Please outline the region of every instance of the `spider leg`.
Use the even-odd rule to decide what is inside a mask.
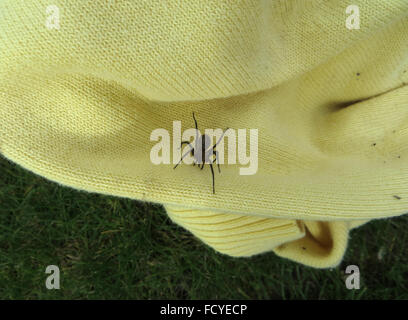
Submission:
[[[191,143],[188,141],[182,141],[180,146],[179,149],[181,149],[183,145],[183,144],[187,144],[191,146]]]
[[[205,160],[202,164],[201,169],[202,170],[204,166],[205,162]]]
[[[193,113],[193,118],[195,123],[196,135],[196,140],[194,141],[198,141],[198,137],[199,139],[198,134],[198,128],[197,121],[195,117],[194,112]]]
[[[219,143],[221,141],[225,134],[230,128],[227,128],[223,133],[217,142],[213,145],[212,150],[213,150],[213,154],[215,154],[216,158],[217,166],[218,164],[218,170],[220,174],[220,168],[218,158],[218,152],[215,150],[214,149]],[[214,162],[215,161],[211,162],[214,163]]]
[[[214,176],[214,172],[212,163],[208,164],[210,165],[211,172],[212,174],[213,188],[213,194],[215,194],[215,187]]]
[[[190,150],[189,150],[182,156],[180,160],[175,166],[173,169],[177,169],[176,168],[189,153],[193,151],[191,150],[193,150],[195,149],[190,146]]]
[[[217,164],[219,173],[220,173],[220,169],[218,156],[218,152],[215,150],[213,150],[213,155],[214,153],[215,157],[212,163],[216,162]]]
[[[227,128],[223,133],[218,141],[216,142],[212,148],[213,149],[217,146],[224,136],[225,134],[230,128]]]
[[[193,111],[193,117],[195,124],[195,128],[198,130],[197,122]]]
[[[179,149],[181,148],[184,143],[186,143],[190,146],[191,150],[191,153],[193,157],[194,155],[194,148],[189,141],[183,141],[182,140],[181,145]]]

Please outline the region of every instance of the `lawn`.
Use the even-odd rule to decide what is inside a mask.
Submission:
[[[271,252],[249,258],[233,258],[217,253],[202,243],[188,232],[172,223],[161,205],[140,202],[133,200],[84,192],[61,186],[35,175],[0,157],[0,299],[408,299],[408,215],[391,219],[374,221],[352,231],[349,247],[341,266],[330,270],[317,270],[277,257]],[[361,288],[357,290],[347,290],[344,280],[344,271],[347,265],[359,265],[361,276]],[[48,290],[45,286],[46,277],[45,270],[48,265],[57,265],[61,272],[61,290]]]

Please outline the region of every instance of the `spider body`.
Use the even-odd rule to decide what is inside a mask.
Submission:
[[[198,134],[198,128],[196,118],[193,111],[193,120],[194,118],[196,132],[195,147],[193,147],[189,141],[182,141],[180,148],[185,144],[189,145],[190,149],[182,156],[179,162],[175,165],[173,169],[175,169],[190,152],[194,159],[193,166],[198,165],[198,168],[203,169],[205,164],[209,164],[211,170],[212,176],[213,188],[213,192],[215,195],[215,183],[214,176],[213,163],[216,162],[218,166],[218,170],[220,174],[220,168],[218,158],[218,152],[214,149],[222,139],[225,133],[229,128],[224,131],[220,139],[212,146],[212,142],[211,137],[205,134],[201,135]],[[212,159],[210,158],[215,157]]]
[[[200,136],[196,139],[195,148],[191,150],[194,157],[194,163],[200,164],[205,163],[211,163],[210,161],[210,157],[214,154],[213,150],[211,147],[211,143],[212,143],[211,139],[207,134],[206,136],[205,134]],[[194,152],[194,150],[199,150],[199,152]],[[183,141],[186,142],[188,141]]]

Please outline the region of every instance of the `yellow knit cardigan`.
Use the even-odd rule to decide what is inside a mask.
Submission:
[[[408,0],[273,0],[107,1],[55,0],[29,0],[2,0],[0,7],[0,154],[37,174],[73,188],[163,204],[172,220],[218,251],[233,256],[248,256],[272,250],[279,255],[316,268],[332,267],[340,262],[345,251],[350,230],[370,220],[401,215],[408,209]],[[216,173],[216,193],[212,194],[210,169],[206,165],[203,171],[185,164],[173,171],[173,165],[154,165],[150,159],[150,151],[155,142],[150,141],[150,133],[158,127],[172,131],[173,121],[180,120],[184,129],[193,127],[191,114],[194,110],[201,128],[259,129],[258,172],[254,175],[239,175],[239,165],[221,165],[221,174]],[[348,28],[347,23],[353,14],[355,27],[359,17],[359,28]]]

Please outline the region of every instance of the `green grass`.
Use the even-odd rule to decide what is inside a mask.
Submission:
[[[160,205],[144,203],[132,200],[88,193],[61,186],[37,176],[0,157],[0,299],[255,299],[407,299],[408,257],[408,216],[372,222],[351,232],[350,244],[342,264],[337,268],[330,270],[317,270],[279,258],[271,252],[250,258],[233,258],[220,254],[203,244],[189,233],[171,222]],[[347,290],[344,281],[344,270],[348,264],[358,265],[361,273],[361,290]],[[45,286],[45,267],[52,264],[59,266],[61,271],[61,290],[47,290]],[[380,250],[382,258],[377,257]]]

